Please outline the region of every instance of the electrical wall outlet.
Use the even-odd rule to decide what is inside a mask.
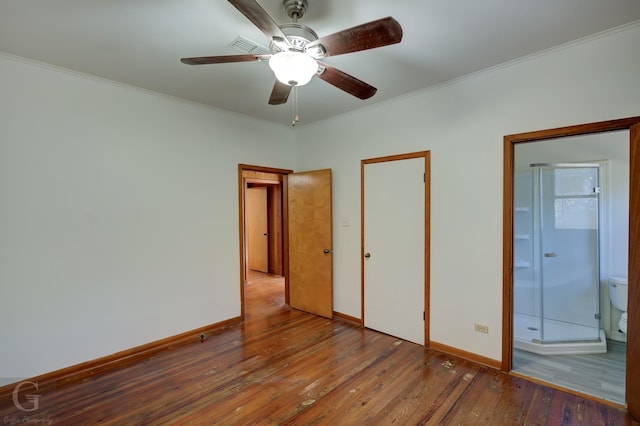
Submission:
[[[489,331],[488,325],[484,325],[476,323],[475,325],[474,323],[474,330],[477,332],[486,333],[490,332]]]

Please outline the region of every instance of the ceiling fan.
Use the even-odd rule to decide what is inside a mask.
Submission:
[[[270,54],[247,54],[182,58],[181,63],[195,65],[240,62],[267,61],[277,77],[268,104],[277,105],[286,103],[292,87],[301,86],[308,83],[314,75],[334,86],[360,99],[368,99],[376,93],[376,88],[319,60],[331,56],[371,49],[397,43],[402,40],[402,29],[399,23],[390,16],[350,28],[319,38],[312,29],[296,21],[305,15],[308,4],[307,0],[283,0],[283,6],[288,16],[292,18],[292,23],[278,25],[255,0],[227,0],[234,6],[270,39]]]

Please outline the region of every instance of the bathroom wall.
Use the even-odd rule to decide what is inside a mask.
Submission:
[[[514,259],[513,271],[514,297],[514,313],[526,315],[530,317],[540,317],[542,305],[542,295],[539,288],[536,265],[540,258],[535,254],[539,251],[538,240],[534,236],[539,228],[534,222],[534,214],[536,213],[534,195],[534,175],[531,169],[527,168],[514,171],[514,243],[513,247]]]

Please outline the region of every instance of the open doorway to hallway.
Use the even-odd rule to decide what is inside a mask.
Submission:
[[[288,303],[286,276],[286,263],[284,254],[285,234],[285,199],[284,182],[290,170],[286,170],[240,164],[238,168],[239,186],[241,285],[242,317],[246,319],[248,315],[252,315],[264,305],[271,305],[280,299],[280,305]],[[250,291],[252,297],[245,297]]]
[[[294,308],[328,318],[333,317],[332,250],[331,169],[314,170],[295,173],[290,170],[244,165],[238,165],[239,191],[240,239],[241,317],[245,317],[245,287],[250,270],[267,269],[268,273],[284,276],[284,303]],[[267,238],[267,264],[259,267],[249,267],[249,244],[248,225],[250,212],[247,206],[247,192],[263,186],[267,188],[267,231],[259,228],[255,238]],[[296,238],[289,238],[292,234]]]

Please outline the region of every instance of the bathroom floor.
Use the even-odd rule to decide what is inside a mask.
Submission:
[[[608,353],[604,354],[560,355],[540,355],[516,349],[513,354],[513,367],[512,371],[579,392],[624,405],[625,401],[626,343],[611,340],[607,340]]]

